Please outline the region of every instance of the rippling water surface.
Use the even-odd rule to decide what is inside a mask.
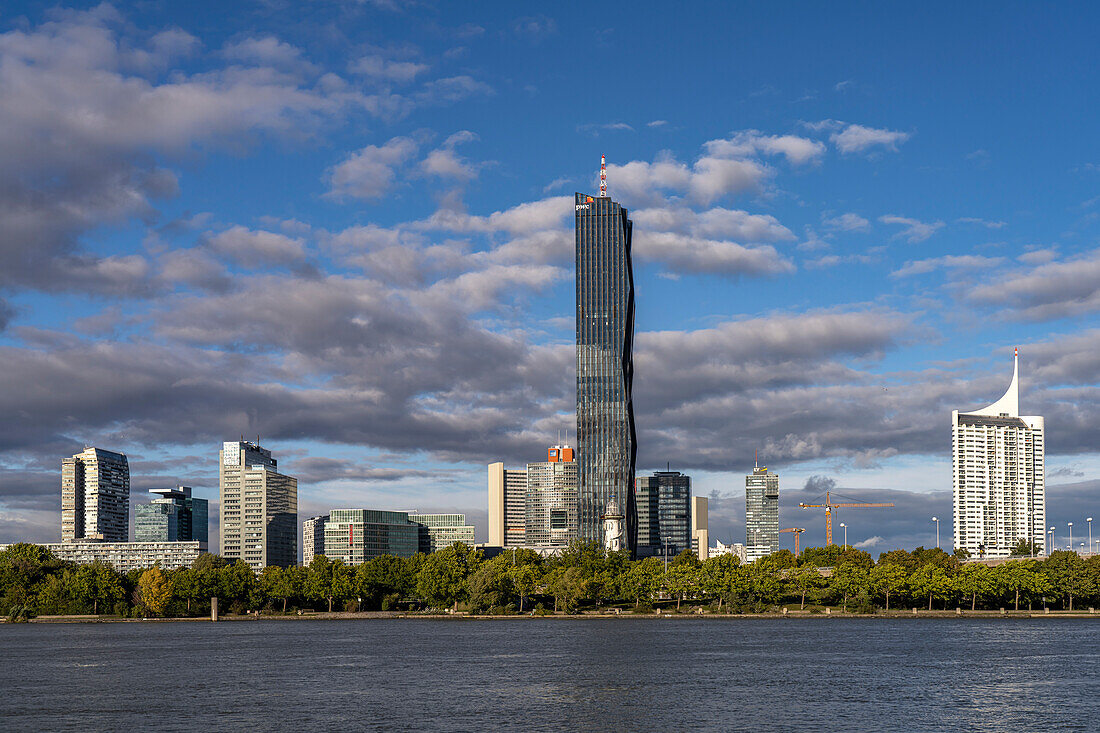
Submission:
[[[0,626],[0,730],[358,730],[362,729],[689,730],[1100,730],[1100,623],[1084,620],[689,619],[677,620],[624,619],[618,620],[381,620]]]

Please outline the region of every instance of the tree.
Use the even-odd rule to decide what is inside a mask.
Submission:
[[[138,582],[138,588],[142,605],[151,613],[155,615],[162,615],[172,597],[172,588],[168,577],[157,565],[142,572]]]
[[[928,596],[928,610],[932,610],[932,603],[933,597],[940,598],[945,598],[951,589],[950,578],[944,568],[931,562],[923,565],[909,577],[909,587],[914,596]]]
[[[800,594],[800,610],[804,610],[806,594],[809,589],[822,587],[825,582],[817,567],[810,565],[807,565],[789,570],[786,578],[791,587],[795,592]]]
[[[1040,549],[1037,543],[1031,543],[1026,539],[1020,539],[1012,549],[1010,555],[1014,557],[1027,557],[1039,554]]]
[[[663,573],[663,566],[661,560],[654,557],[649,557],[632,563],[628,571],[621,576],[620,585],[620,593],[626,599],[634,599],[636,609],[643,598],[649,601],[659,588]]]
[[[93,614],[98,614],[98,609],[101,604],[108,609],[124,597],[124,590],[118,574],[112,566],[101,562],[97,562],[89,565],[83,565],[78,568],[73,576],[71,585],[76,600],[84,606],[91,605]]]
[[[519,595],[519,612],[523,613],[525,599],[536,590],[541,577],[536,566],[532,564],[524,564],[512,568],[510,572],[510,576],[512,584],[515,590]]]
[[[671,565],[665,578],[665,584],[669,592],[677,598],[677,611],[680,611],[681,601],[694,592],[698,585],[699,576],[698,569],[688,562]]]
[[[879,564],[871,571],[870,582],[876,593],[885,596],[885,610],[889,611],[891,595],[895,595],[904,590],[907,584],[908,574],[904,566],[893,562],[884,562],[881,558]]]
[[[458,602],[469,597],[469,587],[468,580],[471,570],[471,560],[475,562],[480,559],[480,553],[472,553],[461,542],[433,553],[425,558],[418,572],[416,588],[417,594],[426,601],[437,606],[452,606],[456,611]]]
[[[712,596],[717,596],[719,603],[718,609],[721,610],[725,596],[729,591],[734,580],[736,570],[740,563],[739,558],[731,554],[726,554],[710,558],[703,562],[700,572],[700,585],[703,591]]]
[[[963,595],[971,598],[971,610],[975,610],[979,594],[984,598],[992,594],[994,590],[994,575],[990,568],[979,563],[972,563],[962,566],[955,577],[957,590]]]
[[[831,579],[831,587],[844,598],[842,603],[846,611],[849,596],[858,596],[869,592],[871,586],[869,570],[856,564],[846,562],[836,567]]]

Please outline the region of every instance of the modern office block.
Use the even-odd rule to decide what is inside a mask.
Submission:
[[[637,514],[637,556],[667,556],[671,558],[683,551],[692,549],[691,510],[691,477],[676,471],[665,471],[649,476],[637,477],[635,495]]]
[[[527,483],[526,470],[505,469],[502,461],[488,465],[488,547],[519,547],[524,545]]]
[[[309,518],[302,523],[303,552],[302,563],[306,567],[312,562],[314,557],[325,554],[324,539],[324,530],[328,517],[323,515]]]
[[[407,512],[382,511],[359,509],[332,510],[325,525],[325,556],[331,560],[341,560],[347,564],[359,564],[367,560],[384,555],[394,555],[400,557],[412,557],[418,553],[420,526],[410,520]]]
[[[954,547],[966,549],[975,557],[1008,557],[1019,542],[1025,541],[1038,547],[1040,553],[1046,553],[1045,468],[1044,417],[1019,415],[1019,375],[1018,352],[1014,359],[1014,371],[1008,391],[997,401],[985,408],[967,413],[952,411]]]
[[[755,466],[752,474],[746,476],[746,554],[749,562],[769,555],[779,550],[779,478],[777,474],[769,472],[766,467]]]
[[[256,442],[232,441],[224,444],[220,452],[221,534],[221,555],[230,560],[242,559],[258,572],[265,566],[291,567],[297,563],[297,479],[277,472],[277,460]]]
[[[408,513],[408,519],[419,526],[418,552],[426,554],[449,547],[458,541],[472,548],[475,543],[475,526],[466,524],[465,514],[430,514]]]
[[[107,542],[78,540],[59,543],[50,543],[41,545],[59,560],[79,564],[89,564],[103,562],[111,565],[121,573],[158,566],[165,571],[190,567],[207,549],[198,541],[176,542]],[[0,545],[0,553],[13,545]]]
[[[692,549],[697,553],[700,560],[704,561],[709,558],[709,503],[706,497],[695,496],[691,500],[691,521]]]
[[[577,421],[579,488],[579,537],[585,541],[600,541],[602,533],[600,519],[613,495],[622,502],[628,548],[633,552],[637,537],[637,512],[633,498],[637,444],[632,399],[634,319],[634,287],[631,253],[632,224],[625,209],[605,195],[596,197],[575,193]]]
[[[208,503],[206,499],[193,497],[191,487],[178,486],[173,488],[153,489],[149,491],[158,497],[147,504],[137,505],[135,512],[135,538],[137,542],[166,542],[199,541],[205,550],[208,542]]]
[[[566,547],[577,539],[579,526],[578,513],[578,469],[575,452],[570,446],[558,445],[548,449],[547,461],[527,464],[526,476],[527,480],[525,508],[525,528],[523,544],[528,547]]]
[[[79,540],[109,542],[127,542],[129,538],[129,510],[130,476],[126,455],[90,447],[62,462],[62,526],[61,537],[63,541]]]

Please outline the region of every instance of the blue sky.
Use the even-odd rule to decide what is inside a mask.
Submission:
[[[303,514],[343,506],[464,511],[483,526],[485,462],[533,460],[574,421],[571,192],[595,190],[600,154],[609,158],[609,193],[635,217],[638,330],[635,388],[641,471],[672,464],[696,477],[696,491],[713,496],[712,535],[739,541],[744,474],[756,449],[794,499],[833,482],[850,496],[893,492],[899,507],[890,517],[853,524],[851,538],[875,551],[932,542],[931,513],[949,517],[949,411],[987,405],[1007,387],[1013,346],[1020,345],[1024,411],[1047,417],[1049,484],[1066,486],[1050,509],[1056,525],[1096,512],[1100,290],[1100,152],[1096,138],[1096,10],[1089,4],[926,4],[909,9],[877,4],[559,4],[540,12],[506,3],[266,2],[64,6],[9,2],[0,13],[0,366],[0,541],[53,538],[57,531],[59,460],[89,444],[125,451],[131,458],[135,502],[147,488],[178,479],[215,498],[217,445],[240,434],[260,437],[299,479]],[[791,509],[782,523],[811,527],[803,540],[820,543],[821,525]]]

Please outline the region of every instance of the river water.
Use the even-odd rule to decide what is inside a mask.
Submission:
[[[801,730],[805,731],[940,730],[1100,730],[1100,624],[1089,620],[823,619],[624,619],[606,620],[382,620],[89,624],[0,626],[0,731],[169,730],[173,731],[318,730]]]

